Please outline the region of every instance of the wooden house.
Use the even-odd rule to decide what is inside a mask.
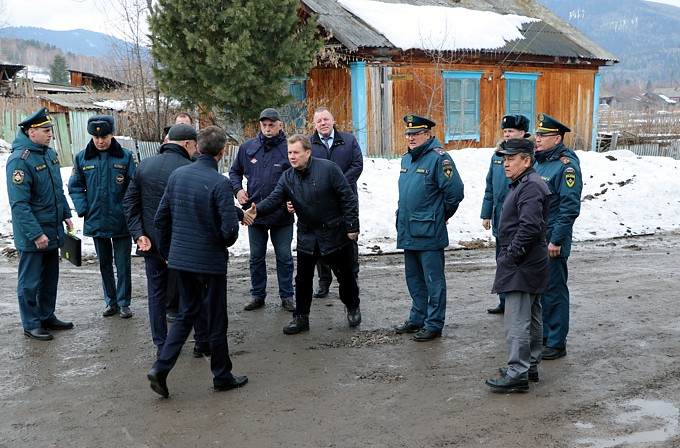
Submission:
[[[101,75],[74,70],[68,70],[70,75],[70,85],[73,86],[84,87],[99,91],[112,91],[129,87],[127,83],[108,77],[103,76]]]
[[[494,147],[501,137],[500,120],[505,113],[522,113],[531,119],[532,131],[538,113],[549,114],[572,128],[565,143],[576,149],[594,149],[596,143],[597,111],[599,95],[599,69],[618,62],[615,56],[598,46],[573,27],[535,0],[301,0],[300,17],[315,14],[322,32],[329,41],[315,68],[302,80],[296,80],[296,97],[304,97],[309,116],[317,106],[330,107],[340,129],[352,131],[367,155],[397,156],[406,150],[403,116],[410,113],[428,116],[436,122],[435,134],[448,150],[468,147]]]

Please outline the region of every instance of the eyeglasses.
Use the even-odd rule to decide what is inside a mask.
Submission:
[[[414,137],[427,133],[427,131],[420,131],[422,132],[414,133],[408,133],[404,134],[404,136],[407,140],[408,139],[412,137],[416,138]]]

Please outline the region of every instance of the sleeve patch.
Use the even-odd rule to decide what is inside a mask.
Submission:
[[[447,179],[451,179],[453,177],[454,171],[453,166],[451,165],[445,165],[447,166],[443,166],[442,169],[444,175]]]
[[[572,188],[575,185],[576,177],[575,173],[566,173],[565,171],[565,181],[566,185],[568,188]]]
[[[19,185],[23,183],[25,176],[25,175],[24,171],[20,170],[14,170],[12,174],[12,181],[15,185]]]

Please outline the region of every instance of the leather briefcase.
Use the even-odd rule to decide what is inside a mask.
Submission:
[[[62,257],[76,266],[81,266],[82,262],[81,247],[82,246],[80,238],[77,237],[68,233],[65,233],[65,243],[61,250],[61,255]]]

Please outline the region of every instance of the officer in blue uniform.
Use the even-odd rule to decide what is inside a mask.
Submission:
[[[404,249],[406,282],[412,299],[412,304],[409,318],[402,324],[395,326],[395,330],[398,334],[415,332],[414,341],[428,341],[440,336],[444,325],[446,308],[446,283],[444,265],[444,250],[449,244],[446,222],[453,216],[464,196],[464,186],[453,161],[440,142],[431,132],[436,123],[421,116],[409,114],[404,117],[409,150],[402,159],[398,184],[399,196],[397,215],[397,248]]]
[[[550,209],[547,226],[546,238],[548,242],[550,282],[542,300],[543,312],[543,333],[546,346],[542,354],[543,360],[553,360],[566,356],[566,347],[569,324],[569,292],[567,284],[568,276],[567,263],[571,248],[573,225],[580,212],[582,185],[582,177],[578,158],[573,150],[563,144],[564,134],[571,131],[568,127],[548,115],[539,114],[536,135],[535,169],[550,190]]]
[[[53,339],[53,335],[47,330],[64,330],[73,328],[73,323],[59,320],[54,314],[56,302],[59,268],[59,258],[58,249],[64,245],[63,221],[69,230],[73,228],[70,209],[63,191],[63,186],[57,154],[49,146],[52,135],[53,123],[45,107],[19,123],[20,131],[12,145],[12,153],[8,159],[6,167],[7,190],[12,213],[14,242],[20,256],[17,291],[20,312],[24,333],[27,337],[44,341]]]
[[[486,179],[486,187],[481,210],[482,225],[487,230],[491,229],[493,235],[496,239],[496,258],[498,258],[500,247],[498,240],[498,226],[504,201],[507,194],[509,183],[503,165],[505,159],[496,151],[492,156],[489,170]],[[503,140],[498,146],[498,150],[503,150],[505,142],[511,139],[517,139],[528,138],[529,119],[522,114],[510,114],[502,116],[501,127],[503,131]],[[489,308],[486,311],[491,314],[503,314],[505,307],[505,292],[500,292],[499,297],[499,305]]]

